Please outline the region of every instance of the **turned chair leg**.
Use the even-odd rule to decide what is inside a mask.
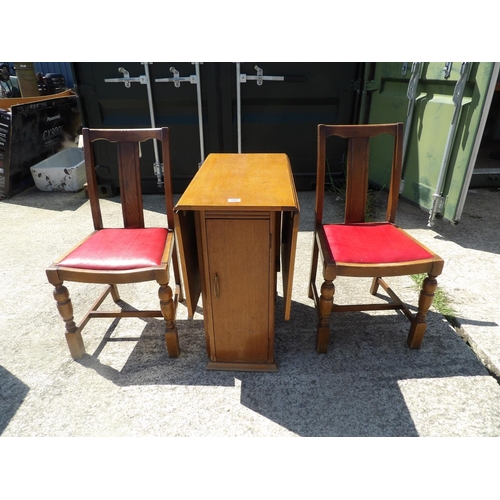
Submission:
[[[332,280],[325,280],[321,287],[321,294],[319,300],[318,308],[319,320],[317,328],[317,332],[316,349],[318,353],[326,353],[328,346],[330,333],[329,322],[330,314],[332,310],[333,298],[335,291],[335,287]]]
[[[165,329],[165,337],[167,350],[170,357],[174,358],[179,357],[180,353],[179,343],[177,329],[175,321],[175,305],[173,299],[173,294],[172,290],[168,284],[161,284],[158,293],[160,300],[160,308],[166,324]]]
[[[416,349],[420,348],[426,329],[427,324],[426,321],[426,316],[428,311],[432,304],[437,286],[437,282],[436,277],[429,274],[427,278],[425,278],[419,298],[418,311],[411,325],[407,341],[408,346],[411,348]]]
[[[72,359],[80,359],[85,353],[85,349],[81,333],[78,329],[74,321],[72,303],[67,289],[62,282],[56,285],[53,293],[54,297],[57,302],[57,307],[60,315],[65,322],[66,328],[66,338]]]

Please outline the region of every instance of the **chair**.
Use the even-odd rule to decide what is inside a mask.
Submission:
[[[410,348],[420,348],[426,329],[426,314],[432,304],[437,284],[436,277],[441,274],[444,263],[440,257],[395,225],[402,166],[403,123],[389,124],[351,125],[318,125],[317,150],[317,174],[314,241],[309,290],[309,297],[313,299],[319,316],[317,331],[316,349],[318,353],[326,353],[329,342],[329,318],[331,312],[400,309],[411,322],[407,343]],[[393,138],[392,166],[386,214],[384,222],[365,222],[365,217],[368,187],[369,147],[370,138],[389,133]],[[325,180],[326,139],[331,136],[338,136],[348,140],[345,218],[342,224],[324,224],[323,217]],[[364,277],[373,277],[370,293],[375,295],[380,285],[388,294],[391,300],[386,303],[370,304],[338,305],[333,302],[335,287],[333,282],[337,276]],[[413,314],[384,281],[384,277],[408,275],[427,273],[420,294],[417,313]],[[319,295],[316,284],[317,263],[319,254],[323,265],[323,282]]]
[[[52,264],[46,271],[48,281],[55,287],[54,294],[59,312],[66,324],[66,337],[72,359],[80,359],[86,353],[81,333],[90,318],[103,317],[163,317],[166,323],[165,330],[166,346],[170,357],[179,357],[179,345],[175,317],[181,290],[180,276],[175,242],[168,128],[120,130],[89,129],[82,130],[89,201],[95,230],[75,247]],[[140,143],[152,139],[159,141],[162,146],[164,173],[164,186],[168,227],[145,227],[140,172]],[[120,197],[124,228],[104,228],[95,170],[94,141],[103,140],[117,143]],[[155,280],[159,285],[160,310],[103,311],[98,309],[109,292],[116,303],[120,300],[117,285],[142,282]],[[63,281],[103,284],[108,285],[78,325],[74,323],[72,302]],[[169,263],[172,259],[175,278],[175,296],[169,284]]]

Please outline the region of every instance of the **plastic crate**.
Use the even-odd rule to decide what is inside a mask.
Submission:
[[[42,191],[67,191],[74,192],[82,190],[86,181],[85,166],[83,150],[75,147],[65,149],[57,153],[34,165],[30,168],[33,179],[37,188]]]

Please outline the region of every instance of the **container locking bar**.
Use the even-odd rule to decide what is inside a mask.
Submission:
[[[173,81],[175,87],[179,89],[181,82],[188,82],[192,84],[198,84],[199,80],[198,75],[192,75],[185,77],[181,77],[178,70],[174,67],[169,67],[169,71],[173,73],[174,77],[155,79],[155,82],[168,82],[172,83]],[[196,64],[195,62],[191,64]]]
[[[471,69],[472,63],[468,62],[463,62],[461,66],[459,78],[456,83],[452,99],[454,106],[454,111],[449,131],[437,182],[435,192],[433,196],[433,202],[431,210],[429,212],[428,227],[432,227],[435,222],[435,218],[442,215],[444,211],[445,199],[443,196],[443,188],[455,137],[462,108],[462,102],[466,85]]]
[[[204,63],[194,62],[192,63],[196,69],[196,74],[185,77],[181,77],[178,70],[173,66],[168,69],[173,73],[173,77],[155,79],[155,82],[164,83],[162,82],[173,83],[176,88],[180,88],[181,82],[188,82],[197,85],[197,94],[198,116],[199,128],[200,148],[201,160],[197,167],[200,168],[205,159],[204,146],[203,123],[201,90],[200,69],[199,65]]]
[[[256,81],[258,86],[262,86],[264,81],[296,82],[304,82],[308,79],[304,76],[264,76],[263,69],[255,65],[254,68],[258,74],[254,75],[248,75],[241,72],[241,62],[236,63],[236,78],[237,100],[237,113],[238,153],[242,152],[241,140],[242,136],[241,127],[241,84],[250,81]]]
[[[150,115],[151,125],[152,128],[156,128],[154,112],[152,92],[149,73],[149,64],[153,63],[143,62],[142,65],[144,65],[146,74],[135,77],[131,77],[128,71],[124,67],[119,67],[118,71],[124,75],[122,78],[112,78],[103,80],[107,83],[124,83],[126,88],[130,88],[132,83],[139,83],[147,86],[148,102]],[[162,176],[163,172],[163,165],[160,163],[158,149],[157,140],[153,138],[153,143],[155,158],[155,162],[153,165],[153,169],[157,179],[157,186],[162,188],[163,184]]]
[[[408,104],[406,120],[404,131],[403,146],[403,165],[401,182],[400,187],[400,194],[403,192],[405,183],[404,176],[409,138],[410,134],[416,100],[417,100],[417,95],[418,83],[422,73],[423,63],[421,62],[412,62],[411,73],[407,91]]]
[[[305,82],[307,77],[301,76],[264,76],[263,69],[255,65],[254,68],[258,74],[254,75],[249,75],[241,73],[239,75],[239,83],[245,83],[248,81],[256,81],[257,85],[261,86],[264,81],[273,81],[296,82]]]
[[[132,83],[137,82],[143,84],[148,84],[148,79],[146,75],[141,75],[137,77],[131,77],[128,71],[122,67],[118,67],[118,71],[124,75],[122,78],[115,78],[105,79],[105,83],[124,83],[126,88],[130,88]]]

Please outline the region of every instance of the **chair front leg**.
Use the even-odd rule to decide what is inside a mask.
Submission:
[[[418,307],[418,311],[413,321],[412,321],[407,341],[408,346],[411,348],[416,349],[420,348],[426,329],[427,324],[426,321],[426,316],[428,311],[432,304],[437,286],[436,276],[429,275],[423,282],[422,289],[420,293]]]
[[[166,323],[165,330],[165,337],[167,350],[170,357],[174,358],[179,357],[180,352],[177,329],[175,321],[175,307],[172,290],[168,284],[160,284],[159,293],[161,311]]]
[[[62,282],[55,285],[55,288],[53,293],[54,297],[57,302],[57,307],[60,315],[65,322],[66,328],[66,338],[72,359],[81,359],[85,353],[85,349],[81,333],[78,329],[74,321],[72,303],[67,289]]]
[[[330,333],[329,322],[330,314],[332,310],[333,298],[335,291],[335,287],[332,280],[325,280],[321,287],[321,294],[319,300],[318,308],[319,320],[317,328],[317,332],[316,349],[318,353],[326,353],[328,346]]]

